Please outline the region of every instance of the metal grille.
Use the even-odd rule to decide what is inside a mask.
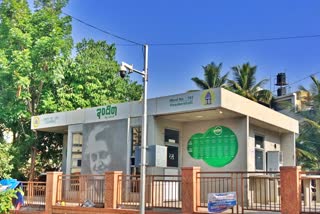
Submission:
[[[301,188],[301,212],[304,213],[320,213],[320,172],[301,172],[300,174]]]
[[[181,176],[155,175],[150,175],[146,177],[146,208],[175,208],[180,209],[182,205],[181,204]],[[119,208],[139,208],[140,192],[140,176],[123,175],[118,178],[121,184],[118,188],[117,204]]]
[[[205,172],[199,172],[197,175],[197,188],[199,193],[197,196],[197,210],[200,211],[207,209],[208,205],[208,194],[213,193],[236,192],[237,196],[237,206],[233,208],[238,213],[244,213],[244,210],[271,211],[280,211],[281,204],[280,203],[280,176],[279,172]]]
[[[89,200],[97,206],[102,205],[103,207],[105,195],[105,175],[61,175],[58,179],[58,183],[57,188],[58,186],[57,202],[65,202],[71,204],[76,204],[80,205],[86,201]]]
[[[46,191],[46,182],[34,182],[28,181],[30,182],[21,182],[22,186],[22,190],[24,194],[24,205],[27,206],[43,206],[45,205]]]

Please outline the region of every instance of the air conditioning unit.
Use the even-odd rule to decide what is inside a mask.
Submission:
[[[283,153],[280,151],[268,151],[267,153],[266,151],[267,157],[267,171],[280,171],[280,166],[284,165],[283,164]]]

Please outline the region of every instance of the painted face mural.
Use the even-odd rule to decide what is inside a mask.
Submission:
[[[103,174],[107,171],[125,171],[126,169],[128,152],[127,147],[127,120],[120,120],[118,121],[106,122],[87,124],[84,127],[84,139],[83,164],[81,167],[81,174]]]
[[[188,152],[193,158],[198,159],[205,161],[209,165],[215,167],[222,167],[228,164],[233,161],[237,154],[238,150],[238,143],[236,135],[234,134],[232,130],[226,127],[222,126],[216,126],[209,129],[204,133],[197,133],[193,135],[190,139],[188,143]]]
[[[99,140],[92,144],[92,148],[89,148],[90,168],[92,174],[103,174],[104,172],[109,170],[109,167],[111,163],[111,157],[110,150],[109,150],[107,142],[102,140]]]

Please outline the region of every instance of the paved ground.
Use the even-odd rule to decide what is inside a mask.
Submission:
[[[21,207],[21,209],[17,213],[21,214],[26,213],[30,214],[28,213],[40,214],[44,213],[44,207]],[[276,212],[260,211],[251,211],[245,210],[244,213],[247,214],[280,214],[280,212]],[[181,211],[179,210],[174,210],[169,210],[171,211],[167,213],[178,213]],[[207,210],[208,209],[204,209],[199,212],[200,213],[208,213]],[[224,212],[222,213],[229,214],[227,213],[232,213],[232,211],[231,209]],[[165,209],[161,209],[157,210],[160,211],[165,212]],[[234,213],[236,214],[236,210],[234,210]],[[241,211],[238,212],[241,214]]]

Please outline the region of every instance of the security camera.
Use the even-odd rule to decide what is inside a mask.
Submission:
[[[127,74],[127,70],[126,66],[122,64],[120,67],[120,72],[119,70],[120,76],[121,78],[125,78]]]
[[[127,74],[128,73],[126,72],[131,73],[133,69],[133,65],[130,65],[124,62],[122,62],[120,68],[120,72],[119,70],[120,76],[121,78],[125,78]]]

